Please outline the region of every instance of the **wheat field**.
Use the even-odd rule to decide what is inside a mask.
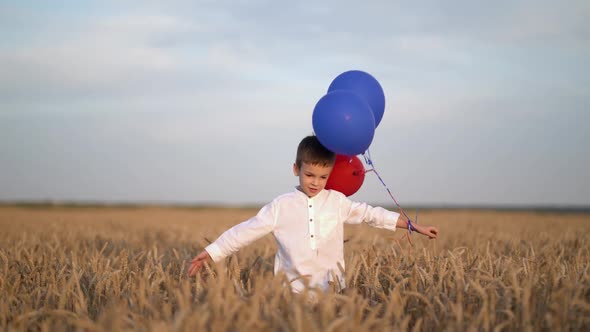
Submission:
[[[4,331],[280,331],[365,331],[369,330],[454,331],[472,330],[487,331],[590,330],[590,325],[589,214],[482,210],[441,210],[421,211],[421,222],[438,226],[440,238],[432,241],[414,233],[409,242],[404,231],[389,232],[364,226],[345,226],[345,247],[347,290],[343,293],[330,292],[293,295],[285,288],[281,276],[273,276],[274,240],[269,235],[191,279],[185,274],[189,260],[227,228],[255,214],[256,209],[139,207],[135,208],[35,207],[3,206],[0,210],[0,329]]]

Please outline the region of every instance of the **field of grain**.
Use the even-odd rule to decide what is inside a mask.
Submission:
[[[5,207],[0,208],[0,330],[82,331],[110,331],[131,330],[154,331],[273,331],[468,330],[496,331],[509,330],[590,330],[590,215],[581,213],[548,213],[469,210],[435,210],[421,212],[421,221],[439,227],[440,239],[430,240],[415,234],[410,245],[402,230],[390,232],[363,226],[347,226],[345,250],[348,290],[344,293],[315,294],[318,303],[311,303],[309,295],[293,295],[282,286],[283,279],[272,274],[273,255],[276,247],[271,236],[266,237],[194,278],[187,277],[186,268],[191,258],[226,228],[253,215],[256,209],[109,208]]]

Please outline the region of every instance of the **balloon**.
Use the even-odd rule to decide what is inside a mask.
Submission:
[[[374,115],[375,123],[376,128],[379,124],[383,116],[385,108],[385,97],[383,89],[377,80],[369,74],[365,72],[357,70],[350,70],[339,75],[333,80],[328,89],[328,92],[339,90],[348,90],[356,93],[367,101],[371,108]]]
[[[328,149],[336,153],[351,156],[361,154],[367,150],[373,140],[375,128],[374,117],[369,105],[365,100],[352,92],[339,90],[331,92],[323,96],[317,103],[313,111],[312,120],[314,131],[319,141]]]
[[[364,182],[365,174],[365,170],[361,161],[358,157],[354,156],[351,157],[337,154],[335,164],[324,188],[336,190],[348,196],[349,196],[357,192]]]

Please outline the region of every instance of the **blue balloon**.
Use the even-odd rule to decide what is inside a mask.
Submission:
[[[328,92],[339,90],[349,90],[354,92],[365,99],[369,104],[374,115],[375,123],[376,128],[379,124],[384,114],[385,106],[385,97],[383,89],[377,80],[369,74],[365,72],[357,70],[350,70],[339,75],[333,80],[328,89]]]
[[[375,122],[373,114],[369,105],[363,98],[352,92],[343,90],[338,90],[326,94],[318,101],[314,109],[312,117],[312,122],[314,131],[319,141],[328,149],[338,154],[352,156],[364,153],[368,148],[373,140],[375,129]]]

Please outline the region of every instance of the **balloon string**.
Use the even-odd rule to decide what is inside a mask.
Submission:
[[[410,218],[405,212],[397,201],[392,193],[381,177],[376,169],[374,164],[371,158],[369,149],[363,155],[364,158],[367,165],[371,166],[371,168],[365,172],[371,172],[371,171],[375,173],[382,184],[399,209],[402,214],[406,217],[408,226],[408,231],[410,235],[415,229]],[[418,216],[416,210],[416,223]]]

